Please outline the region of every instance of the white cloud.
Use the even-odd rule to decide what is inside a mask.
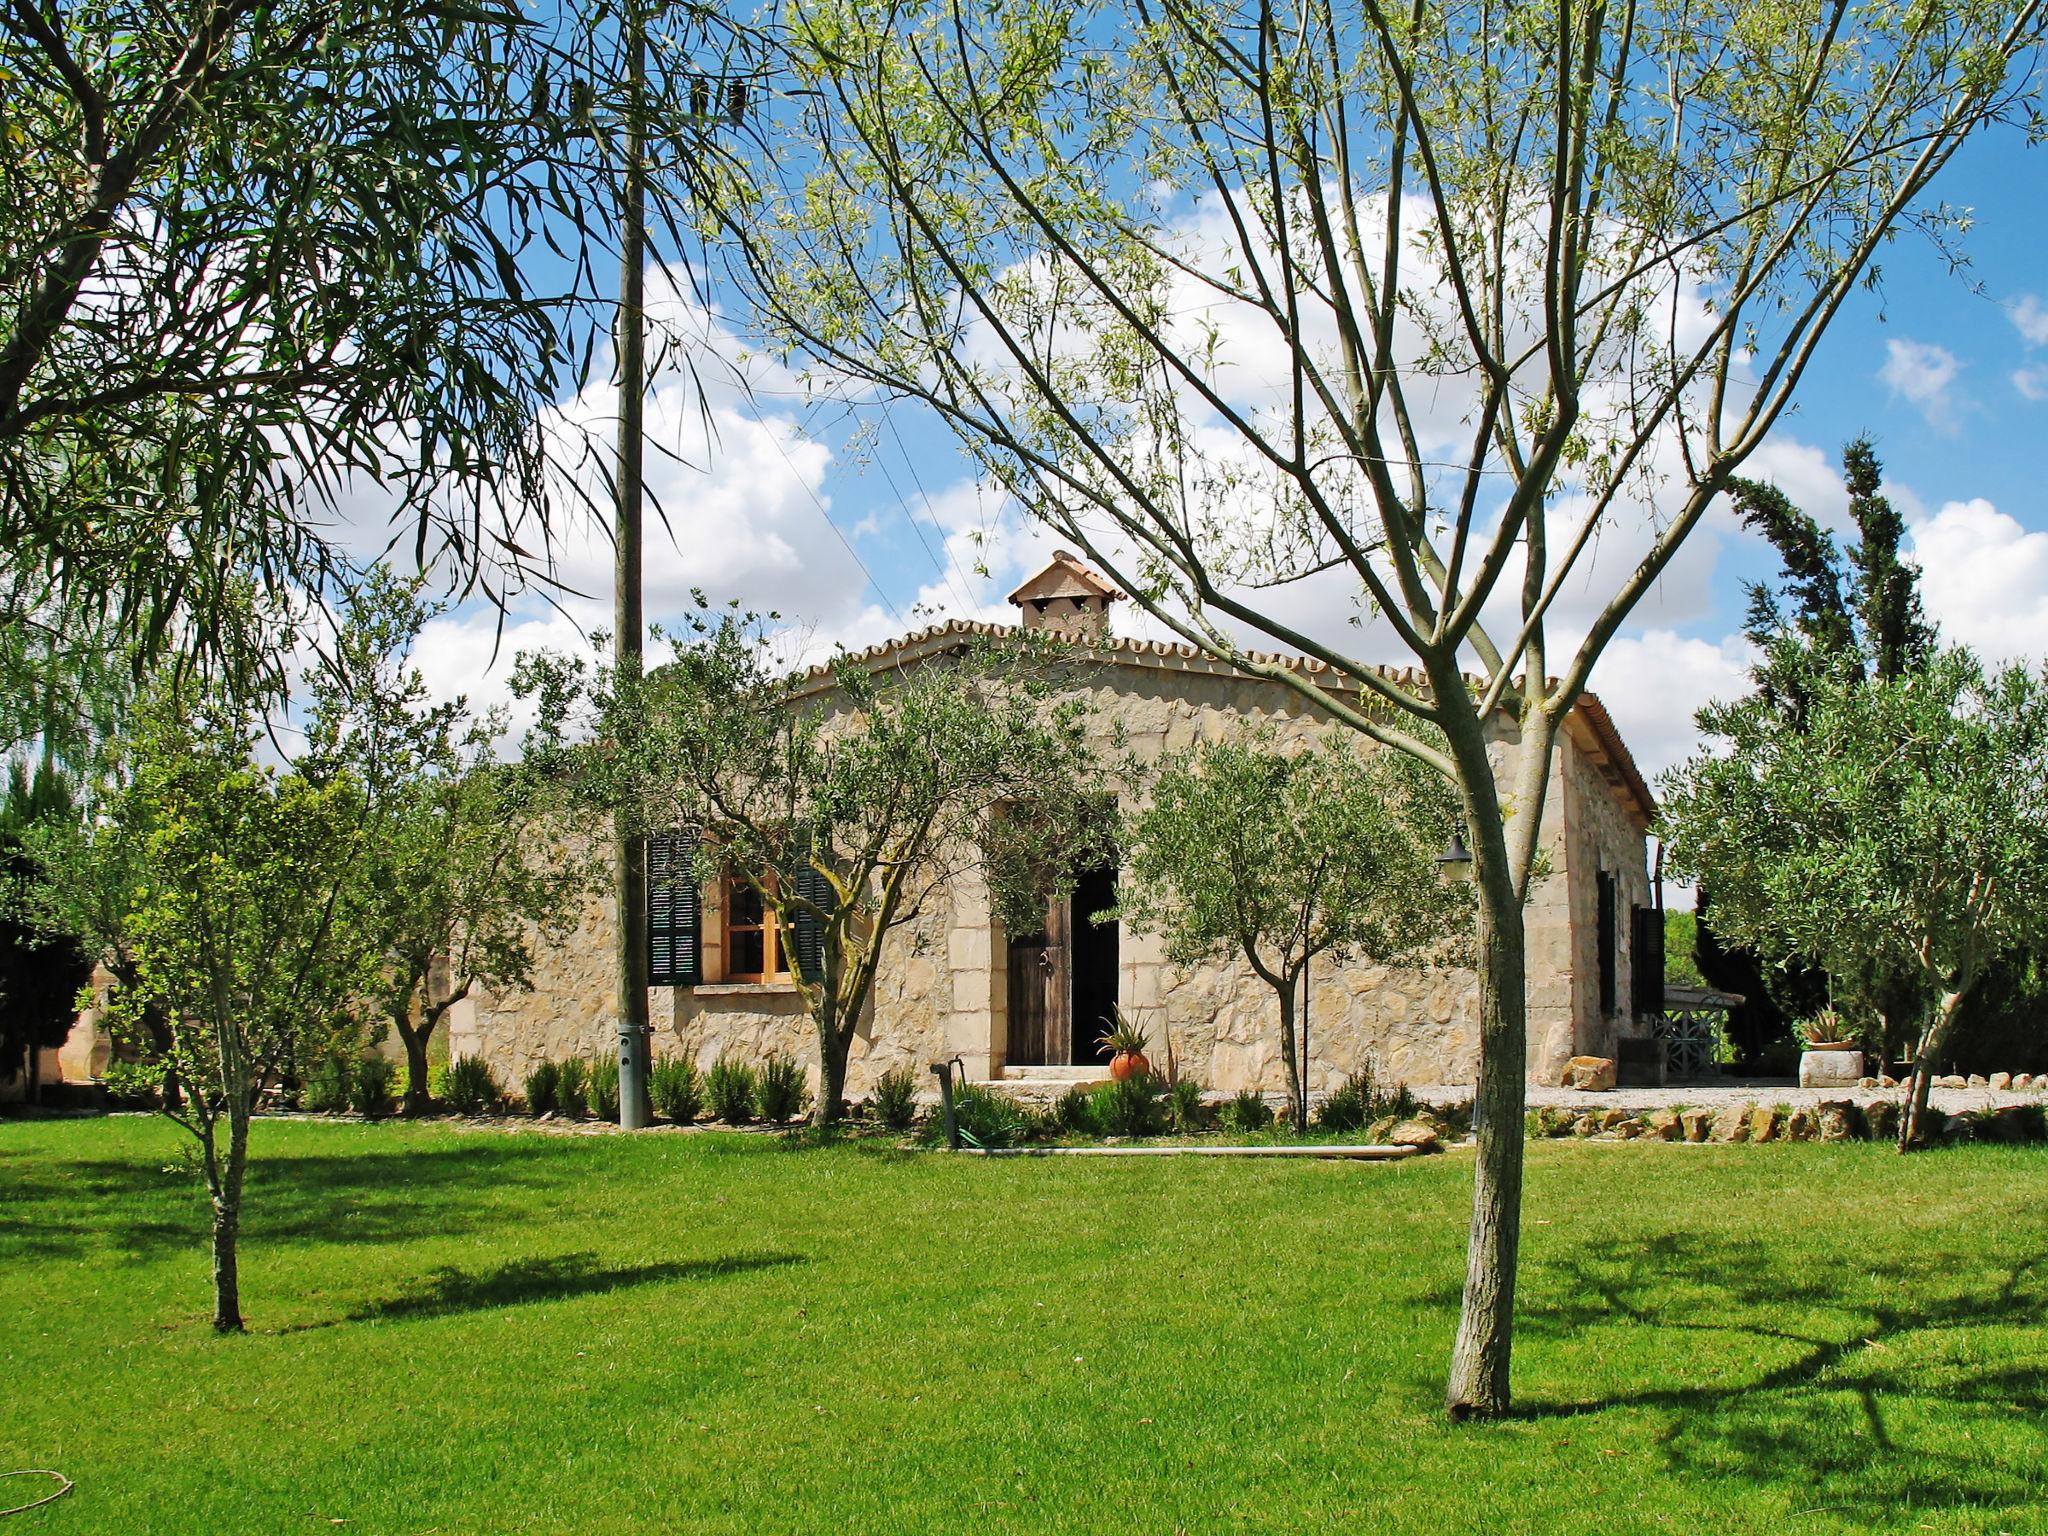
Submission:
[[[2030,367],[2015,370],[2010,376],[2013,386],[2022,397],[2031,402],[2040,402],[2048,399],[2048,367]]]
[[[1940,431],[1953,432],[1956,425],[1956,406],[1950,392],[1962,365],[1950,351],[1936,344],[1894,338],[1887,341],[1887,360],[1877,376],[1896,395],[1917,407],[1930,424]]]
[[[1681,636],[1667,629],[1654,629],[1640,635],[1617,637],[1607,648],[1593,671],[1592,687],[1613,716],[1637,765],[1653,785],[1658,775],[1691,754],[1699,741],[1692,717],[1711,700],[1736,698],[1748,691],[1753,652],[1745,638],[1733,634],[1716,643]]]
[[[2031,345],[2048,345],[2048,307],[2035,295],[2028,293],[2020,296],[2010,311],[2012,322],[2023,338]]]
[[[2028,530],[1983,498],[1944,504],[1933,516],[1910,527],[1911,555],[1921,567],[1921,588],[1929,614],[1940,623],[1945,639],[1969,645],[1990,661],[2048,658],[2048,532]]]

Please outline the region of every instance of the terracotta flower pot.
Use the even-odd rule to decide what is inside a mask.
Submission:
[[[1150,1074],[1149,1060],[1142,1053],[1130,1052],[1119,1052],[1112,1057],[1109,1069],[1113,1080],[1122,1081],[1139,1074]]]

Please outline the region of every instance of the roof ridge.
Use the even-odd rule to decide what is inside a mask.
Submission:
[[[892,653],[954,636],[995,639],[1032,633],[1021,626],[981,620],[953,618],[811,665],[792,679],[800,685],[828,681],[836,664],[879,662]],[[1654,814],[1656,801],[1604,703],[1592,690],[1582,690],[1572,706],[1596,736],[1647,815]],[[1190,642],[1154,640],[1110,635],[1097,638],[1062,638],[1083,649],[1168,660],[1202,660],[1226,669],[1230,664]],[[1263,665],[1277,665],[1312,676],[1324,673],[1346,674],[1357,670],[1314,658],[1279,652],[1241,651],[1244,660]],[[1395,685],[1427,686],[1427,678],[1418,667],[1371,663],[1361,666]],[[1484,689],[1486,680],[1462,673],[1469,687]],[[1524,685],[1526,673],[1515,678],[1516,687]]]

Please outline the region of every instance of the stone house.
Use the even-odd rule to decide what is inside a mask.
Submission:
[[[960,1057],[970,1078],[1014,1082],[1084,1080],[1101,1072],[1096,1023],[1115,1005],[1147,1028],[1155,1058],[1220,1090],[1281,1090],[1284,1080],[1273,994],[1242,962],[1169,966],[1159,940],[1087,921],[1114,901],[1116,869],[1081,869],[1073,898],[1052,906],[1042,933],[1006,934],[979,882],[961,877],[886,943],[871,1007],[852,1050],[847,1091],[860,1096],[883,1071]],[[1644,841],[1654,802],[1606,710],[1590,695],[1576,705],[1560,738],[1543,817],[1549,871],[1536,887],[1527,912],[1530,1075],[1552,1083],[1573,1054],[1613,1055],[1617,1039],[1641,1035],[1661,988],[1661,925],[1651,906]],[[1238,674],[1187,646],[1114,637],[1109,609],[1122,594],[1064,552],[1012,596],[1023,626],[1085,638],[1071,686],[1090,704],[1096,729],[1145,761],[1265,726],[1284,740],[1330,732],[1361,740],[1279,684]],[[754,1060],[776,1051],[815,1064],[816,1046],[772,921],[742,890],[662,891],[656,882],[656,923],[653,974],[677,981],[651,993],[656,1056],[686,1054],[706,1066],[724,1049]],[[1469,968],[1380,968],[1322,957],[1310,976],[1311,1088],[1327,1090],[1370,1056],[1383,1074],[1414,1084],[1469,1084],[1477,1074],[1477,982]],[[613,913],[609,900],[592,899],[571,939],[541,954],[531,991],[466,1000],[450,1013],[449,1051],[485,1057],[511,1086],[539,1059],[594,1055],[614,1049]],[[856,659],[876,667],[901,664],[1006,629],[954,620],[869,649]],[[1504,712],[1493,725],[1502,768],[1518,727]],[[1641,949],[1649,996],[1638,998],[1632,957]],[[820,668],[805,681],[821,697],[831,678]],[[1328,686],[1321,663],[1293,660]]]

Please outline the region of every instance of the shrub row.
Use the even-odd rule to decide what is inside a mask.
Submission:
[[[300,1106],[311,1113],[333,1114],[353,1110],[373,1120],[388,1115],[394,1107],[393,1085],[395,1066],[381,1055],[359,1055],[336,1051],[318,1058],[300,1089]]]

